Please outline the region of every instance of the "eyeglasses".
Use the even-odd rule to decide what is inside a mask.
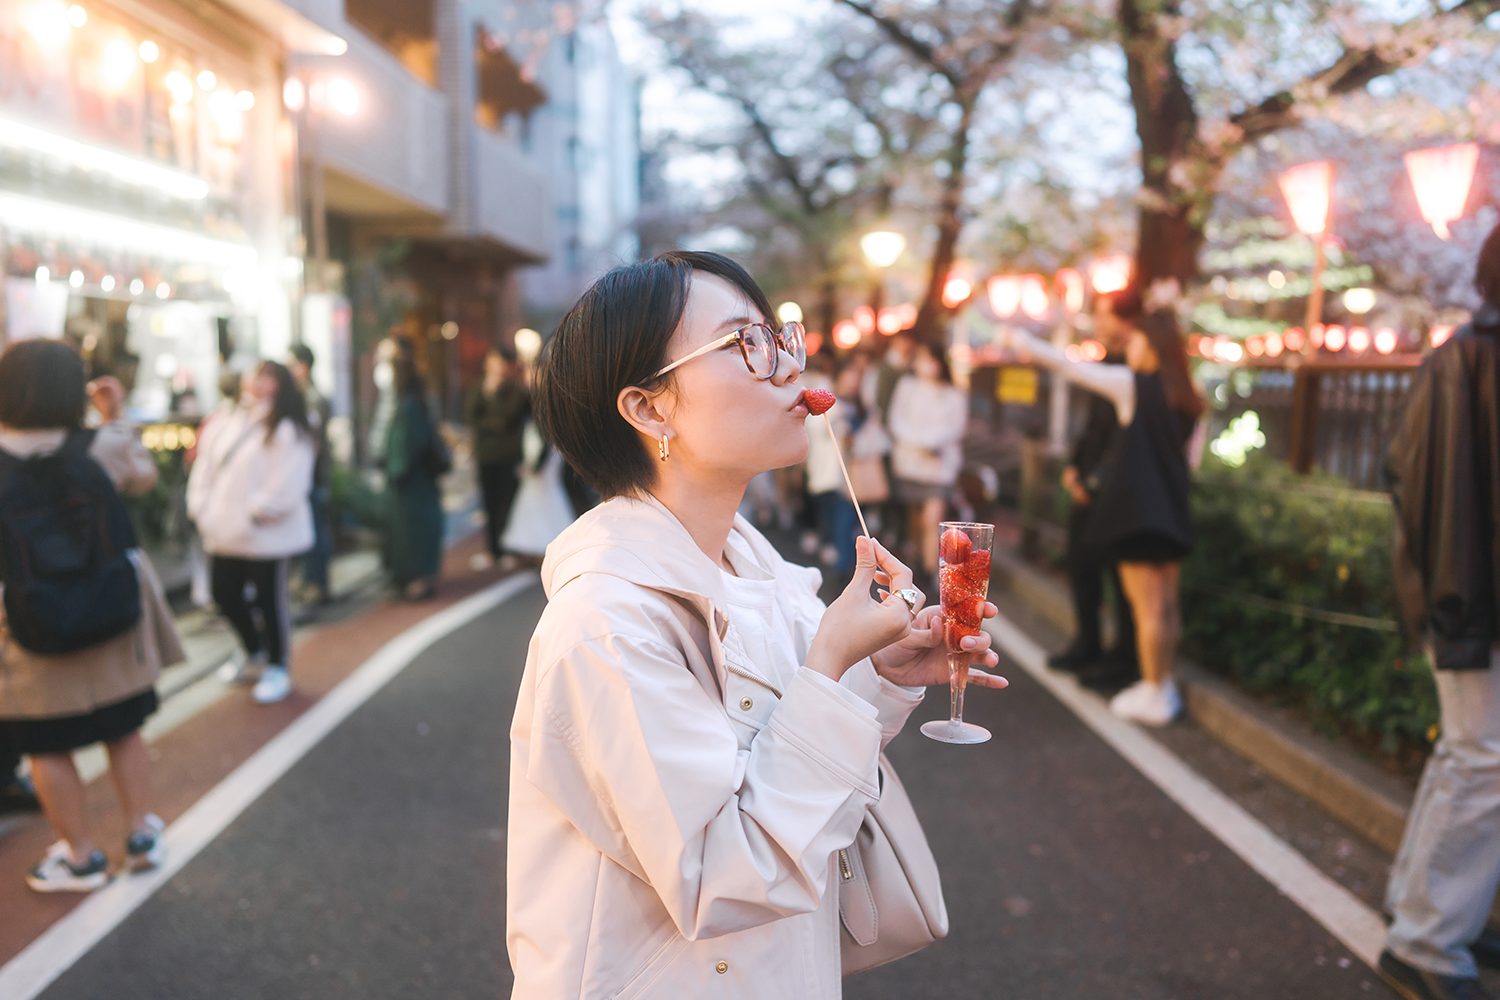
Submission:
[[[723,348],[737,341],[743,358],[751,374],[759,380],[768,380],[776,374],[780,355],[783,351],[792,357],[801,369],[806,363],[805,329],[800,322],[786,322],[779,333],[772,330],[765,324],[753,323],[735,330],[725,336],[702,347],[659,370],[653,377],[659,377],[696,358]]]

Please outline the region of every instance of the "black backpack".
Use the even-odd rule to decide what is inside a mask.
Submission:
[[[61,448],[52,454],[21,459],[0,449],[0,577],[4,584],[4,604],[10,632],[20,646],[35,653],[53,655],[72,652],[112,639],[133,627],[141,617],[140,584],[128,551],[138,545],[126,505],[102,467],[88,453],[94,432],[70,430]]]

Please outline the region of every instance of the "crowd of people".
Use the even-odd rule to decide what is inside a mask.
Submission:
[[[897,335],[880,354],[807,355],[800,323],[776,323],[765,295],[740,265],[718,254],[674,252],[606,274],[569,313],[537,367],[493,349],[465,406],[486,528],[474,570],[542,564],[550,604],[536,630],[513,725],[508,946],[519,989],[546,992],[578,975],[585,960],[628,987],[638,954],[669,955],[638,971],[689,990],[742,962],[747,995],[835,995],[841,960],[829,879],[834,855],[844,859],[890,765],[876,759],[930,686],[949,679],[937,595],[940,520],[968,506],[957,489],[970,407],[940,346]],[[124,415],[124,387],[113,377],[87,381],[84,359],[64,342],[30,339],[0,353],[0,556],[5,618],[0,654],[0,791],[9,805],[34,793],[11,774],[25,755],[36,800],[60,838],[26,876],[37,892],[90,891],[109,880],[108,859],[90,832],[74,750],[102,742],[129,833],[124,846],[128,871],[161,864],[163,823],[151,810],[150,763],[140,728],[157,708],[156,677],[186,657],[161,583],[136,538],[124,497],[153,488],[159,468]],[[1399,596],[1409,633],[1422,637],[1435,668],[1443,721],[1387,891],[1392,927],[1379,971],[1405,998],[1485,1000],[1474,962],[1500,877],[1500,615],[1495,578],[1500,520],[1489,487],[1500,473],[1500,227],[1484,243],[1476,281],[1486,304],[1418,370],[1391,450]],[[1193,550],[1188,443],[1205,411],[1175,319],[1130,288],[1096,296],[1091,323],[1108,356],[1088,363],[1019,330],[1002,332],[1005,346],[1091,394],[1086,424],[1061,478],[1071,500],[1068,562],[1079,632],[1050,663],[1111,692],[1114,714],[1152,727],[1170,724],[1183,710],[1172,672],[1181,635],[1180,564]],[[331,598],[329,408],[312,383],[313,354],[302,347],[224,383],[226,401],[200,424],[186,504],[209,558],[210,594],[240,643],[224,675],[267,705],[293,693],[290,582],[296,562],[314,603]],[[378,450],[390,502],[385,561],[400,597],[430,599],[440,580],[445,519],[440,485],[454,461],[408,344],[388,350],[393,390]],[[803,543],[832,572],[838,596],[825,607],[803,574],[736,511],[769,528],[792,528],[800,496],[817,528]],[[988,634],[963,639],[979,687],[1004,688]],[[1100,610],[1106,580],[1118,594],[1113,648],[1105,649]],[[829,389],[842,404],[814,418],[807,391]],[[574,920],[556,900],[587,900],[593,915]],[[774,958],[810,941],[804,964]],[[874,537],[865,539],[851,490]]]
[[[156,683],[162,670],[187,658],[163,586],[138,540],[123,498],[151,491],[160,477],[157,462],[125,415],[125,387],[112,375],[88,381],[86,362],[65,341],[27,340],[0,353],[0,564],[6,604],[0,643],[0,807],[6,812],[41,809],[60,838],[26,877],[38,892],[91,891],[109,880],[106,857],[89,832],[74,751],[102,742],[128,828],[126,869],[143,870],[160,863],[162,822],[150,809],[150,768],[141,729],[158,707]],[[293,578],[300,577],[302,599],[312,607],[331,601],[330,568],[334,540],[328,403],[311,380],[315,357],[305,345],[294,345],[284,363],[265,359],[246,374],[228,369],[220,381],[221,403],[201,420],[187,459],[186,507],[207,558],[207,595],[238,641],[219,676],[229,684],[247,686],[255,704],[274,705],[293,694]],[[565,487],[562,458],[542,440],[531,412],[528,368],[497,349],[486,356],[484,375],[466,404],[486,520],[487,551],[475,559],[474,569],[536,564],[588,495]],[[391,351],[392,408],[380,432],[377,460],[386,484],[385,568],[400,598],[430,599],[438,586],[446,518],[439,484],[452,465],[452,452],[431,408],[409,341]]]

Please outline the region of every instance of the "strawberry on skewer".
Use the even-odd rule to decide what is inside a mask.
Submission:
[[[803,401],[811,415],[822,415],[835,448],[835,452],[845,479],[851,501],[854,505],[864,534],[867,538],[871,537],[853,488],[851,480],[836,436],[826,412],[836,403],[836,397],[831,391],[820,389],[813,389],[803,392]]]

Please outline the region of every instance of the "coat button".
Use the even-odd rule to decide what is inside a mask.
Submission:
[[[728,970],[728,963],[721,961],[715,966],[715,971],[719,974],[726,974]]]
[[[753,706],[753,700],[749,697],[743,697],[740,702],[740,708],[745,711],[749,711]]]

